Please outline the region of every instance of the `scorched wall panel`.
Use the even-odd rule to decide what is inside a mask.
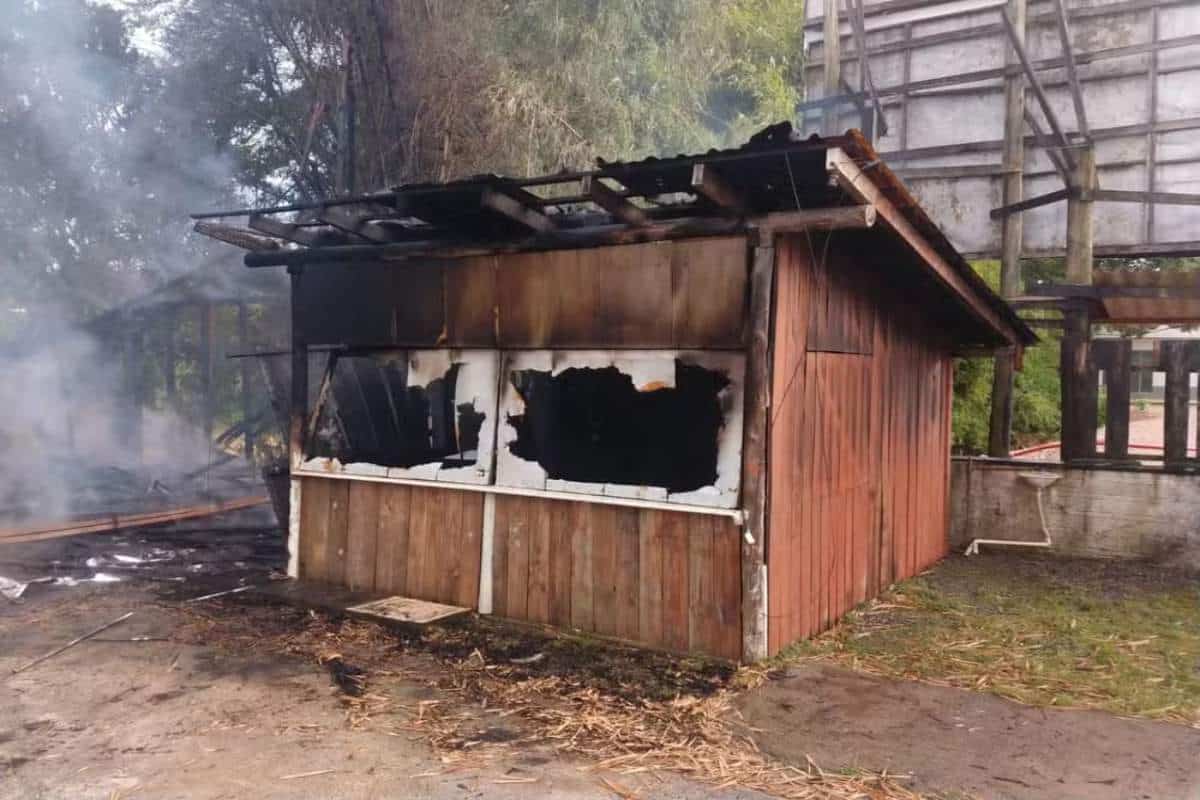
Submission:
[[[472,608],[477,605],[484,496],[479,493],[438,488],[387,484],[331,478],[306,477],[302,479],[302,500],[299,566],[301,579],[347,586],[352,589],[387,595],[400,595]]]
[[[772,379],[773,410],[769,444],[768,643],[772,654],[790,642],[825,630],[844,613],[893,582],[912,575],[945,555],[947,546],[951,360],[938,334],[919,312],[878,289],[884,264],[873,264],[841,234],[828,238],[784,237],[778,243]],[[854,312],[850,321],[829,316],[840,309]],[[844,280],[825,280],[834,271]]]
[[[737,660],[741,654],[739,530],[732,520],[724,517],[533,498],[497,496],[492,569],[494,614],[502,617],[551,624],[681,652],[698,652]]]

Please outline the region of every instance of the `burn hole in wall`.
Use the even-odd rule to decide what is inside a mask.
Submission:
[[[445,468],[472,466],[477,461],[480,433],[486,414],[477,409],[473,400],[460,402],[455,395],[460,364],[452,363],[444,375],[423,385],[408,385],[408,360],[395,354],[338,355],[330,368],[328,389],[310,439],[308,457],[336,458],[343,463],[368,463],[380,466],[406,468],[438,462]]]
[[[673,493],[693,491],[716,483],[719,435],[725,422],[720,393],[731,382],[723,373],[675,360],[675,386],[636,387],[631,376],[612,366],[601,368],[568,368],[556,374],[537,370],[513,371],[510,380],[524,403],[524,414],[509,416],[507,421],[518,435],[508,446],[515,456],[538,463],[552,480],[662,487]]]

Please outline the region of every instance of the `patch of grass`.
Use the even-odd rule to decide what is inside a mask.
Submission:
[[[975,560],[951,559],[923,576],[901,583],[881,598],[857,609],[837,628],[784,654],[786,659],[824,657],[867,672],[991,692],[1034,705],[1098,708],[1123,715],[1162,719],[1200,726],[1200,589],[1194,579],[1152,572],[1140,566],[1095,565],[985,556]]]

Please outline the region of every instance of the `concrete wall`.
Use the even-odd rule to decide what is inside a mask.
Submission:
[[[1045,513],[1054,553],[1086,557],[1143,559],[1200,570],[1200,475],[1172,474],[1148,471],[1073,468],[1051,463],[1018,463],[955,458],[952,465],[951,510],[951,547],[962,552],[975,537],[1032,541],[1043,539],[1037,508],[1037,489],[1022,473],[1053,473],[1060,478],[1043,492]]]

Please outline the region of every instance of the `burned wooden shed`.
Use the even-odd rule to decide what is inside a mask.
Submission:
[[[293,341],[291,575],[372,592],[441,601],[508,618],[545,623],[670,649],[753,661],[820,630],[891,582],[913,574],[946,553],[953,355],[1030,344],[1034,335],[970,269],[859,134],[796,141],[787,125],[766,130],[741,149],[627,163],[601,163],[595,171],[519,180],[489,176],[330,201],[320,206],[240,211],[249,223],[205,222],[203,232],[246,247],[248,267],[286,266],[292,277]]]

